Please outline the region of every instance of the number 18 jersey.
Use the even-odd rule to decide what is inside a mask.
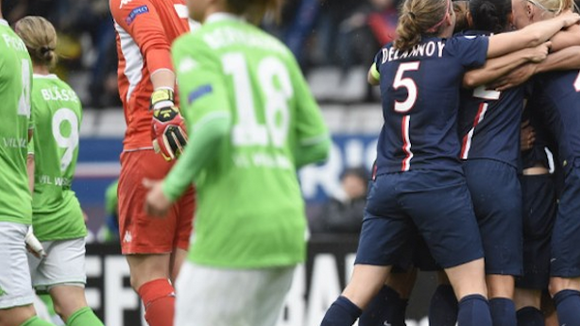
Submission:
[[[33,224],[35,235],[42,241],[72,239],[86,236],[86,229],[82,212],[79,202],[71,188],[78,155],[79,133],[82,114],[81,104],[75,92],[64,82],[55,75],[35,75],[32,93],[32,112],[35,123],[35,128],[32,145],[29,145],[29,153],[34,153],[35,163],[35,182],[33,198]]]
[[[379,138],[377,161],[377,174],[407,171],[414,169],[437,169],[462,171],[458,158],[460,146],[457,131],[457,118],[460,90],[465,70],[483,65],[487,59],[488,37],[470,36],[456,36],[449,39],[423,37],[421,43],[406,51],[401,51],[388,44],[377,54],[374,65],[380,74],[380,78],[383,112],[385,122]]]
[[[28,188],[28,181],[26,165],[26,152],[28,140],[28,132],[30,125],[30,87],[32,83],[32,68],[29,54],[24,43],[12,30],[5,20],[0,19],[0,113],[2,117],[2,123],[0,127],[0,221],[31,224],[30,192]]]
[[[198,203],[195,219],[195,236],[192,240],[189,259],[198,264],[236,268],[255,268],[292,265],[304,260],[306,222],[303,202],[296,174],[296,167],[301,147],[328,141],[328,133],[317,104],[314,100],[291,52],[280,42],[260,29],[232,16],[220,13],[210,17],[198,31],[181,37],[174,43],[172,51],[180,89],[181,105],[189,127],[193,125],[193,130],[188,130],[192,138],[196,138],[196,127],[216,117],[232,117],[231,137],[218,148],[217,159],[195,179]]]

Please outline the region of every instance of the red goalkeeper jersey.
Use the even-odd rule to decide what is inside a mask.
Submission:
[[[152,148],[151,131],[151,122],[152,114],[149,110],[150,95],[154,91],[150,78],[151,74],[161,69],[173,70],[171,62],[170,49],[172,43],[178,36],[189,31],[188,16],[187,8],[184,0],[110,0],[110,7],[117,33],[117,48],[119,60],[118,73],[119,92],[123,105],[127,127],[124,143],[124,151]]]

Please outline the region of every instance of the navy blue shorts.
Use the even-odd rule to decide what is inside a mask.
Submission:
[[[355,264],[364,264],[382,266],[394,265],[404,260],[402,255],[408,253],[409,239],[412,239],[415,227],[424,239],[437,263],[444,268],[454,267],[483,257],[483,251],[471,200],[463,175],[455,171],[441,171],[413,170],[408,172],[392,173],[379,175],[371,185],[367,201]]]
[[[522,205],[521,190],[516,168],[502,162],[488,159],[474,159],[465,161],[463,165],[468,187],[472,197],[474,210],[479,225],[485,256],[485,262],[486,274],[513,275],[522,275],[523,269]]]
[[[550,272],[551,237],[557,210],[556,199],[555,184],[552,175],[546,174],[541,175],[526,175],[520,176],[520,181],[522,189],[523,207],[523,234],[524,244],[523,248],[524,274],[516,279],[516,285],[518,288],[543,290],[548,288]]]
[[[576,160],[573,167],[565,178],[563,191],[560,197],[557,214],[552,236],[551,271],[551,276],[569,278],[580,277],[580,161]]]

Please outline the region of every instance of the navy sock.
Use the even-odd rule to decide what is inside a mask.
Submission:
[[[535,307],[524,307],[517,311],[517,326],[545,326],[545,321],[543,313]]]
[[[458,305],[452,286],[445,284],[440,284],[437,288],[431,300],[429,310],[429,326],[455,326],[457,321]]]
[[[475,294],[466,296],[459,302],[458,307],[458,326],[492,326],[492,321],[488,301],[481,295]]]
[[[489,305],[492,319],[493,323],[493,326],[517,326],[516,311],[514,302],[510,299],[506,298],[494,298],[489,300]]]
[[[346,297],[340,296],[330,307],[327,311],[321,323],[321,326],[352,326],[357,319],[363,311],[348,299]]]
[[[580,292],[575,290],[562,290],[554,295],[554,299],[556,307],[558,319],[560,325],[573,326],[580,326]]]
[[[392,326],[405,326],[405,315],[407,303],[408,300],[401,299],[399,293],[388,286],[386,284],[369,304],[360,317],[359,322],[359,326],[369,326],[384,325],[388,324]]]

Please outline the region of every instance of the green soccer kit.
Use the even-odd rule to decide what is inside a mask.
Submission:
[[[30,96],[32,81],[32,67],[30,57],[23,41],[14,33],[5,20],[0,19],[0,109],[2,117],[2,125],[0,129],[0,222],[13,222],[25,224],[31,224],[31,197],[28,185],[28,179],[26,165],[28,134],[31,127],[30,116]]]
[[[231,268],[255,268],[293,265],[304,261],[306,225],[304,205],[295,169],[302,165],[326,159],[330,142],[328,132],[318,107],[291,52],[279,41],[254,26],[227,14],[215,14],[199,30],[181,37],[174,43],[172,51],[179,87],[182,110],[187,123],[190,140],[184,153],[163,184],[164,194],[174,201],[193,182],[197,188],[197,208],[189,260],[202,265]]]
[[[54,75],[35,75],[32,91],[32,112],[35,123],[35,127],[33,141],[29,147],[29,152],[34,154],[35,168],[35,181],[33,199],[32,204],[34,233],[40,241],[62,240],[84,237],[87,233],[82,211],[79,202],[71,188],[78,155],[79,133],[82,116],[82,109],[80,101],[71,87]]]

